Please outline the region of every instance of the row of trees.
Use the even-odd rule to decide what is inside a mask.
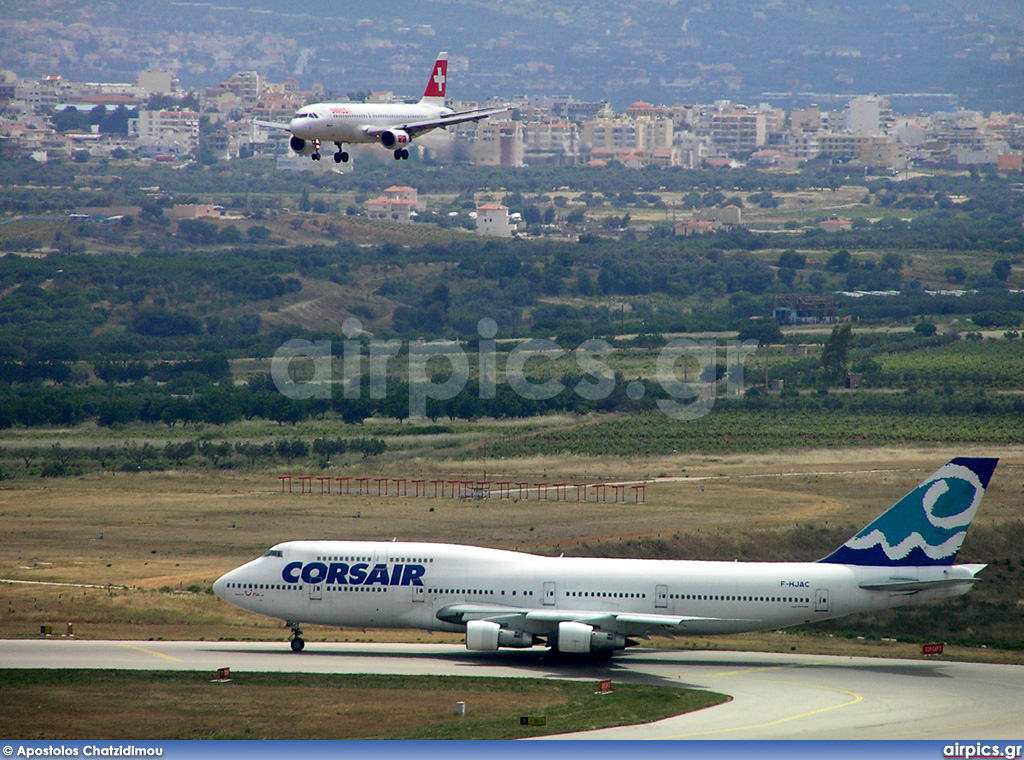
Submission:
[[[279,464],[314,464],[322,469],[346,456],[375,457],[385,453],[388,447],[383,439],[369,437],[347,438],[316,438],[311,441],[297,437],[269,442],[232,442],[203,439],[167,442],[161,447],[148,442],[127,442],[118,446],[66,447],[58,443],[47,449],[20,447],[8,450],[0,448],[0,461],[6,460],[9,469],[0,468],[0,481],[18,471],[43,477],[54,477],[75,475],[92,470],[133,472],[206,466],[221,469],[250,468]]]

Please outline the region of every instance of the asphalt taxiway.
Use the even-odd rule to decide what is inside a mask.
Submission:
[[[981,738],[1024,739],[1024,667],[927,660],[906,660],[712,651],[629,650],[604,663],[565,663],[546,657],[538,650],[479,653],[455,645],[337,644],[310,642],[302,654],[293,654],[286,643],[52,640],[0,640],[0,668],[81,668],[209,671],[229,666],[233,672],[310,672],[565,678],[648,684],[716,690],[733,696],[731,703],[649,724],[608,729],[574,735],[570,738],[641,739],[915,739],[972,740]]]

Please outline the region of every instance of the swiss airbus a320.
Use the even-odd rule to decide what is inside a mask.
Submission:
[[[333,143],[337,149],[333,155],[335,163],[346,163],[350,157],[343,145],[357,143],[378,143],[393,151],[395,160],[408,159],[410,143],[417,137],[433,130],[465,122],[482,120],[490,116],[507,112],[509,107],[486,108],[456,111],[446,106],[448,53],[440,52],[434,64],[422,98],[415,104],[318,103],[305,106],[298,111],[288,124],[260,121],[254,122],[259,126],[290,131],[292,136],[289,142],[290,148],[296,153],[310,156],[312,160],[320,160],[322,144]]]
[[[960,595],[971,589],[984,565],[953,564],[997,463],[998,459],[955,457],[836,550],[817,562],[740,562],[548,557],[470,546],[423,543],[318,540],[281,542],[260,557],[220,577],[212,588],[219,597],[244,609],[287,622],[293,651],[303,650],[302,623],[351,627],[402,628],[465,633],[467,649],[481,651],[546,645],[556,652],[607,656],[651,635],[709,635],[773,629]]]

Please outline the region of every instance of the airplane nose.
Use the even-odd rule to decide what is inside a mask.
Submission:
[[[222,576],[217,580],[214,583],[212,588],[215,594],[220,598],[225,599],[225,592],[230,574],[229,573]]]

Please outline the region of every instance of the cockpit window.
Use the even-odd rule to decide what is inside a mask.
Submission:
[[[268,551],[262,556],[271,557],[276,557],[283,558],[283,550],[278,550],[272,549]]]

